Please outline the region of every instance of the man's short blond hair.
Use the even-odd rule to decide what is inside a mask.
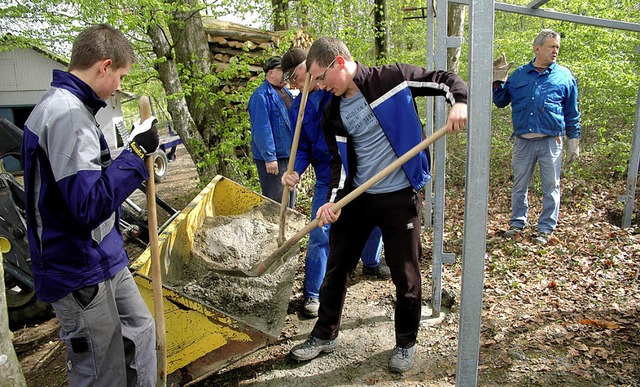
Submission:
[[[135,62],[135,56],[132,47],[126,38],[123,33],[107,24],[99,24],[87,28],[81,32],[76,38],[73,43],[71,59],[68,70],[85,70],[89,68],[99,61],[107,59],[111,59],[113,63],[113,67],[117,69],[125,67]]]

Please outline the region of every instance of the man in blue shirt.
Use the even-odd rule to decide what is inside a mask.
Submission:
[[[313,196],[311,213],[314,218],[318,209],[327,202],[330,183],[330,167],[331,155],[328,149],[320,126],[322,111],[326,104],[331,98],[331,93],[319,89],[318,85],[312,81],[303,119],[293,172],[289,174],[285,172],[281,183],[289,185],[293,190],[307,168],[312,164],[316,177]],[[305,264],[304,296],[305,300],[303,312],[307,317],[317,317],[319,305],[319,292],[326,270],[327,260],[329,252],[329,239],[330,223],[316,228],[310,232]],[[363,273],[376,276],[383,279],[390,278],[390,269],[381,262],[382,238],[380,229],[376,227],[371,234],[362,252]],[[298,48],[293,48],[283,55],[282,64],[283,75],[282,82],[288,82],[292,88],[303,89],[304,84],[307,73],[305,61],[307,57],[306,51]],[[293,102],[289,113],[292,127],[296,127],[302,97],[300,93]]]
[[[506,79],[511,64],[507,63],[504,54],[494,62],[493,101],[497,107],[501,108],[511,104],[514,130],[514,143],[512,159],[514,178],[511,198],[512,204],[512,213],[509,230],[505,231],[504,235],[510,238],[521,234],[526,225],[529,206],[527,196],[536,164],[539,164],[543,196],[541,213],[538,220],[537,235],[533,242],[540,245],[548,243],[558,221],[560,204],[560,176],[562,161],[563,136],[567,136],[567,146],[566,163],[569,164],[577,159],[579,152],[579,139],[581,134],[580,117],[578,106],[578,90],[576,80],[568,69],[556,63],[560,45],[560,34],[545,28],[533,41],[534,58],[529,63],[518,68]]]
[[[278,202],[282,201],[283,187],[281,183],[282,174],[286,171],[291,150],[292,138],[291,126],[288,114],[293,98],[290,92],[281,81],[282,77],[281,56],[275,56],[268,59],[264,64],[265,80],[254,92],[250,98],[248,104],[251,125],[252,145],[252,151],[258,174],[263,195]],[[290,193],[289,206],[293,207],[295,190]]]

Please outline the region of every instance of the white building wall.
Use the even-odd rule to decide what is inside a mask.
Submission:
[[[0,108],[25,107],[33,107],[38,103],[41,97],[51,84],[53,69],[66,70],[67,66],[59,61],[53,59],[34,49],[22,48],[17,48],[12,51],[0,52]],[[107,100],[107,107],[100,110],[96,117],[111,148],[117,147],[116,132],[116,124],[123,119],[119,94]]]
[[[37,104],[42,94],[49,86],[51,82],[53,69],[65,70],[66,66],[59,62],[44,56],[44,55],[32,49],[27,49],[19,48],[12,51],[4,52],[0,52],[0,106],[33,105]]]

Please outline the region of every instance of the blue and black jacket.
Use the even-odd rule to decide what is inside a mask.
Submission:
[[[328,186],[330,182],[330,167],[331,155],[327,147],[321,128],[321,117],[324,107],[331,98],[331,93],[323,90],[317,90],[309,93],[301,127],[300,136],[294,164],[294,169],[300,177],[310,164],[313,166],[317,181],[322,184]],[[293,102],[289,114],[292,126],[294,131],[297,123],[300,108],[302,93],[300,93]]]
[[[421,67],[404,64],[399,64],[371,67],[358,63],[353,80],[370,106],[395,152],[396,156],[400,157],[423,140],[423,128],[415,107],[414,96],[444,96],[449,104],[467,103],[467,88],[463,80],[454,73],[443,71],[429,71]],[[354,148],[340,116],[340,101],[342,97],[334,96],[324,110],[322,127],[328,147],[332,155],[331,168],[331,189],[329,195],[329,202],[336,202],[356,188],[353,183],[356,167],[356,160]],[[402,168],[415,191],[421,189],[430,178],[430,162],[428,152],[424,151],[405,163]],[[344,171],[343,164],[348,166],[348,171]],[[380,170],[387,166],[381,165]]]
[[[95,113],[106,105],[85,82],[68,72],[54,70],[52,83],[30,115],[25,125],[22,151],[26,206],[27,232],[36,294],[43,302],[53,302],[78,289],[99,283],[114,276],[129,264],[119,226],[119,205],[149,176],[143,160],[126,149],[113,162],[106,141],[95,118]]]

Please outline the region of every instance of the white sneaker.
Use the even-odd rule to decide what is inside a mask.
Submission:
[[[413,365],[417,348],[417,344],[415,344],[409,348],[394,347],[389,363],[389,369],[391,372],[400,373],[404,372],[410,369]]]

